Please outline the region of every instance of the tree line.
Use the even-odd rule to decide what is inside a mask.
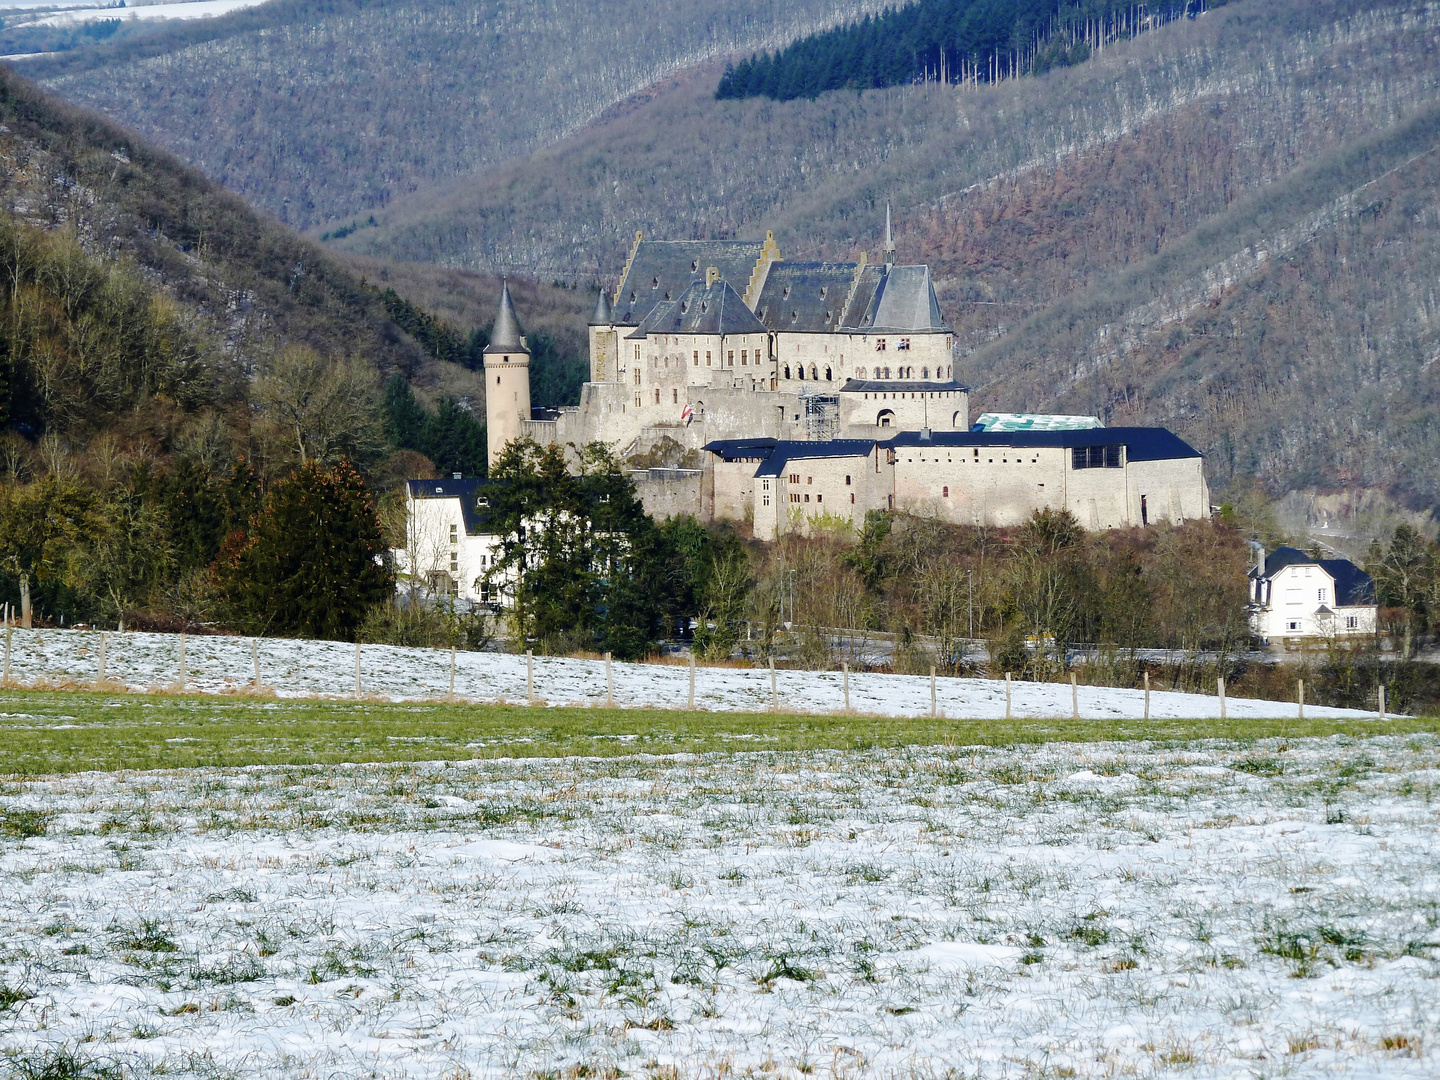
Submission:
[[[1093,48],[1223,4],[1226,0],[1180,0],[1144,5],[1112,0],[921,0],[803,38],[773,52],[758,53],[725,69],[714,96],[722,100],[760,96],[786,101],[843,89],[859,91],[918,82],[989,83],[1079,63],[1088,59]]]

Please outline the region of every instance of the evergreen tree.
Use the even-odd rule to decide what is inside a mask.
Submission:
[[[239,628],[271,635],[352,640],[369,607],[387,597],[394,586],[391,571],[379,561],[386,550],[380,524],[363,478],[347,461],[328,468],[314,462],[304,464],[272,487],[261,512],[252,519],[246,532],[234,532],[227,538],[217,566],[217,581]]]

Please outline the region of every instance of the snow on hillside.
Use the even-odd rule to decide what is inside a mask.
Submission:
[[[62,25],[111,19],[134,20],[185,19],[211,17],[258,5],[266,0],[181,0],[177,2],[122,7],[82,7],[66,8],[51,15],[46,15],[27,22],[28,26]]]
[[[261,681],[281,696],[351,696],[356,690],[356,646],[338,642],[191,636],[184,638],[186,689],[209,693],[239,692],[254,684],[254,653],[258,653]],[[100,632],[15,629],[11,642],[10,671],[14,679],[30,685],[69,685],[94,681],[99,675]],[[451,658],[449,651],[365,645],[360,654],[360,687],[363,694],[398,700],[431,699],[448,695]],[[105,678],[134,690],[178,688],[180,680],[180,636],[144,633],[105,634]],[[527,702],[526,657],[506,654],[463,652],[455,654],[455,695],[469,701]],[[549,705],[602,705],[608,700],[604,661],[540,657],[533,660],[535,699]],[[688,705],[689,673],[683,665],[613,664],[613,702],[624,707],[683,708]],[[773,705],[769,670],[697,667],[695,678],[695,707],[720,711],[766,711]],[[861,713],[898,716],[930,713],[930,680],[922,675],[850,674],[850,708]],[[844,709],[844,675],[839,671],[782,670],[775,672],[776,702],[785,711],[827,713]],[[936,681],[937,712],[950,718],[999,718],[1005,715],[1005,683],[999,680],[939,677]],[[1069,716],[1073,707],[1069,684],[1013,683],[1011,713],[1019,718]],[[1140,718],[1144,711],[1144,691],[1082,686],[1077,692],[1080,714],[1092,718]],[[1149,713],[1154,718],[1205,718],[1219,715],[1218,699],[1210,695],[1152,692]],[[1230,698],[1226,715],[1237,718],[1294,716],[1297,704]],[[1306,716],[1337,718],[1367,716],[1363,712],[1306,705]]]
[[[1434,1077],[1440,1021],[1439,742],[1428,736],[1168,746],[1105,744],[442,763],[78,775],[7,784],[0,797],[0,1048],[16,1076],[329,1077],[1009,1077]]]

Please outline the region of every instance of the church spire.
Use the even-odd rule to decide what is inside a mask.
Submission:
[[[885,265],[894,265],[896,246],[893,239],[891,221],[891,206],[887,200],[886,213],[886,220],[885,241],[883,247]]]

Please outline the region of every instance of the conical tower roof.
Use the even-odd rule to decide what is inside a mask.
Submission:
[[[508,287],[508,282],[503,283],[498,314],[492,328],[489,345],[485,348],[484,353],[509,353],[528,352],[524,340],[524,331],[517,314]]]
[[[602,287],[599,292],[596,308],[588,324],[594,326],[610,325],[613,321],[613,311],[606,290]]]

